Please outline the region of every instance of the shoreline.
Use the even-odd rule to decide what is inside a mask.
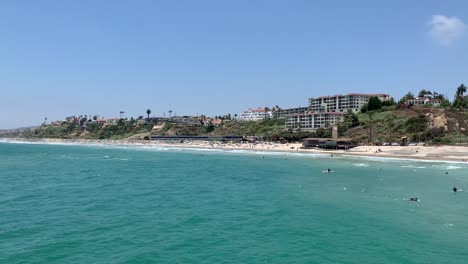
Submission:
[[[145,140],[111,140],[107,139],[103,140],[93,139],[36,139],[14,138],[0,138],[0,142],[11,143],[63,144],[68,145],[122,146],[139,147],[167,147],[191,149],[212,149],[228,151],[237,150],[256,152],[298,153],[305,154],[314,154],[329,155],[345,157],[355,157],[388,159],[429,161],[440,162],[447,162],[468,163],[468,147],[460,146],[360,146],[347,150],[302,149],[300,143],[292,143],[282,144],[270,142],[254,143],[228,143],[201,141],[190,141],[182,143],[178,142],[151,141]]]

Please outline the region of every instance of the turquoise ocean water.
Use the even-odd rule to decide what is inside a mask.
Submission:
[[[0,263],[468,263],[468,167],[463,164],[343,157],[336,157],[271,153],[232,152],[153,148],[19,144],[0,143]],[[455,194],[450,191],[454,186],[467,190]],[[421,202],[403,201],[407,197],[419,197]],[[324,168],[331,168],[335,173],[322,174]]]

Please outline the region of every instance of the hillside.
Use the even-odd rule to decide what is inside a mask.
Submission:
[[[205,135],[212,136],[227,136],[231,135],[244,136],[255,136],[267,140],[275,140],[285,139],[289,141],[297,141],[306,137],[331,137],[331,129],[320,129],[315,132],[296,132],[285,130],[284,120],[276,119],[267,119],[260,122],[232,120],[224,120],[222,124],[218,126],[207,124],[203,126],[193,126],[183,125],[165,120],[155,120],[151,122],[136,121],[132,120],[121,120],[112,125],[92,123],[85,125],[81,122],[68,122],[64,121],[58,124],[41,126],[21,133],[20,137],[33,138],[93,139],[147,139],[153,135],[170,136],[174,135],[195,136]],[[412,107],[408,109],[395,109],[395,106],[389,106],[382,109],[356,115],[352,126],[346,120],[339,125],[340,136],[354,139],[363,143],[402,142],[426,142],[434,144],[451,144],[468,142],[468,112],[457,111],[446,108]]]
[[[408,142],[414,142],[449,143],[467,142],[468,138],[466,132],[468,132],[468,113],[441,108],[423,108],[414,106],[409,109],[381,110],[374,111],[358,115],[359,122],[359,126],[355,127],[343,132],[342,136],[353,138],[361,142],[372,142],[376,143],[383,142],[400,142],[405,136]]]
[[[273,139],[285,136],[295,138],[299,136],[303,137],[307,135],[286,132],[284,128],[284,120],[273,119],[269,119],[258,122],[231,120],[226,120],[219,126],[210,125],[200,126],[188,126],[166,121],[159,121],[148,124],[139,124],[136,122],[121,120],[117,124],[109,125],[100,124],[80,125],[79,122],[63,122],[59,124],[41,126],[29,131],[22,133],[21,137],[32,138],[40,138],[87,139],[143,139],[155,135],[170,136],[174,135],[197,136],[203,135],[220,136],[236,135],[245,136],[256,136],[267,139]]]

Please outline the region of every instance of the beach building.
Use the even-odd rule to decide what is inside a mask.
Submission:
[[[273,118],[284,119],[285,119],[287,115],[305,113],[309,111],[309,107],[298,107],[296,108],[286,108],[288,109],[275,108],[272,112],[272,114]]]
[[[253,109],[249,108],[248,110],[244,111],[240,114],[239,119],[245,121],[258,121],[272,117],[272,111],[268,110],[269,109],[261,108]]]
[[[320,128],[329,128],[343,121],[344,117],[347,113],[337,112],[307,112],[309,113],[293,114],[287,115],[285,120],[285,124],[287,129],[297,130],[299,129],[305,131],[313,131]]]
[[[388,94],[369,94],[353,93],[342,95],[323,96],[315,98],[309,98],[309,105],[310,111],[315,112],[347,112],[349,109],[356,113],[367,103],[371,97],[378,97],[382,101],[389,101],[392,97]]]
[[[357,142],[354,140],[350,138],[339,138],[335,139],[331,138],[306,138],[302,140],[302,148],[307,148],[305,149],[312,148],[333,149],[348,149],[357,146]]]

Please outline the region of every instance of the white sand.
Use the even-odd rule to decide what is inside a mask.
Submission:
[[[310,149],[301,149],[302,144],[298,143],[293,143],[283,144],[266,142],[264,143],[226,143],[206,141],[183,141],[185,143],[164,141],[121,140],[92,140],[78,139],[74,140],[54,139],[27,140],[23,139],[17,139],[13,140],[9,139],[6,141],[21,141],[49,143],[88,144],[121,145],[142,146],[160,146],[188,148],[206,148],[230,150],[270,151],[289,152],[314,153],[323,153],[337,155],[354,155],[380,157],[402,158],[447,161],[460,161],[464,162],[468,160],[468,147],[462,146],[360,146],[347,150],[332,150]]]

